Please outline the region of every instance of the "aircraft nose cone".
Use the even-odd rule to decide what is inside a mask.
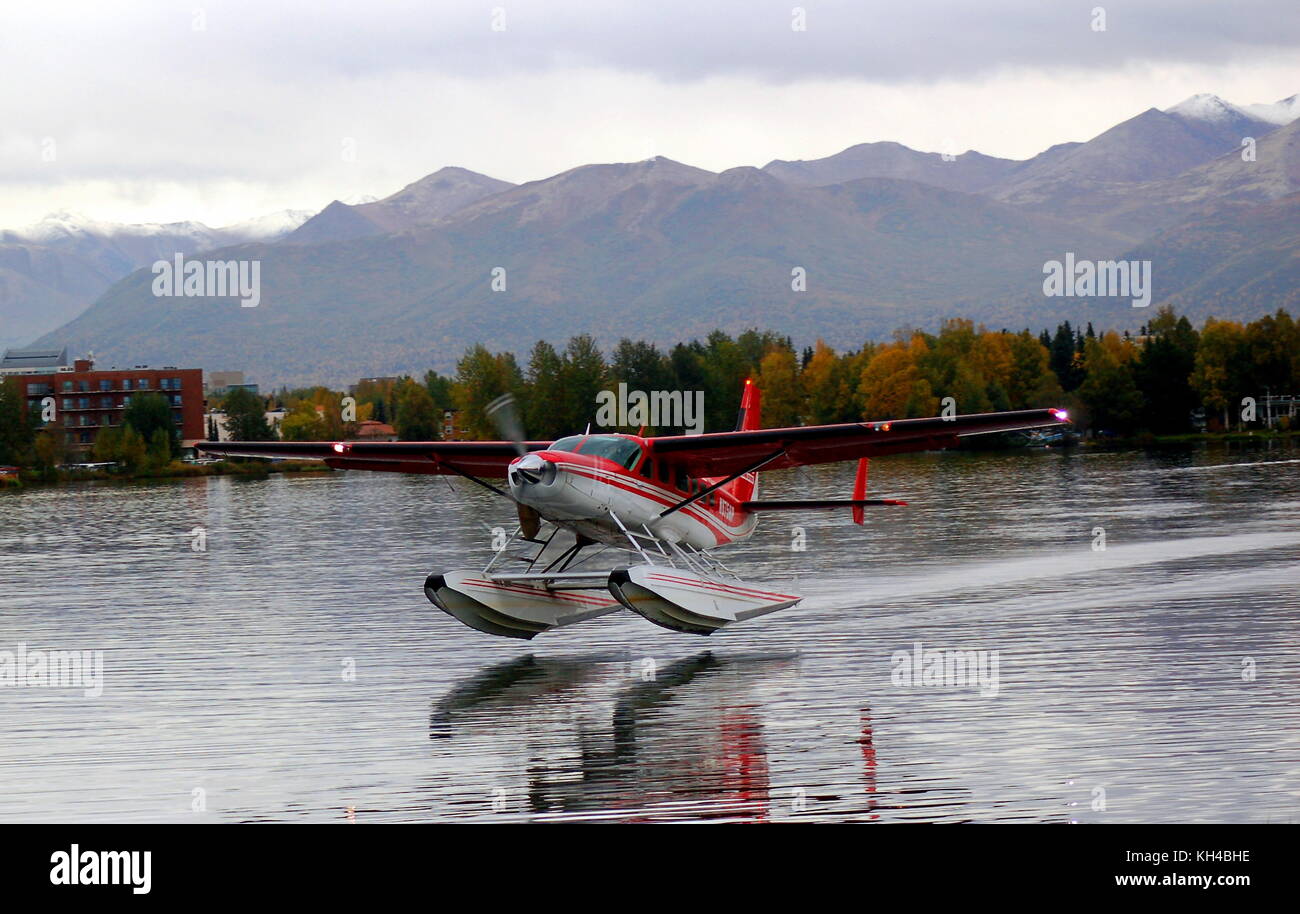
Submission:
[[[528,454],[520,458],[511,466],[509,476],[512,487],[521,488],[546,482],[554,475],[553,467],[539,456],[532,454]]]

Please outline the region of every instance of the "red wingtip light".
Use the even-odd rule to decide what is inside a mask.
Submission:
[[[745,382],[744,382],[746,386],[748,386],[752,384],[752,379],[746,377]]]
[[[1069,417],[1068,411],[1061,409],[1053,409],[1051,412],[1055,419],[1063,422],[1068,421]]]

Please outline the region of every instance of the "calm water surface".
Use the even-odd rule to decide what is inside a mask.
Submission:
[[[1288,449],[1163,454],[1055,452],[912,455],[873,462],[872,491],[908,498],[910,507],[877,509],[860,528],[842,514],[766,516],[754,540],[720,554],[751,580],[795,585],[804,604],[705,638],[672,633],[624,612],[518,643],[466,629],[425,601],[420,584],[430,570],[483,565],[493,525],[512,525],[509,507],[459,481],[355,473],[36,488],[0,495],[0,650],[103,650],[104,694],[90,699],[75,689],[0,687],[0,821],[552,821],[783,820],[1093,822],[1300,821],[1300,450]],[[895,680],[895,656],[920,642],[924,649],[997,651],[997,689]],[[846,498],[854,472],[848,465],[765,475],[765,495]],[[205,530],[207,552],[191,549],[195,527]],[[806,550],[793,550],[795,525],[805,528]]]

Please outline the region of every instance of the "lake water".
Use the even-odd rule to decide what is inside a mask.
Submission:
[[[911,506],[875,509],[859,528],[843,513],[766,515],[754,540],[718,553],[749,580],[795,585],[803,604],[704,638],[670,632],[623,612],[520,643],[465,629],[426,601],[420,585],[428,571],[484,564],[493,525],[513,526],[511,507],[461,481],[356,473],[36,488],[0,495],[0,651],[102,650],[102,695],[74,688],[0,686],[0,821],[545,821],[784,820],[1084,822],[1297,822],[1300,804],[1300,449],[1277,448],[1162,453],[1033,451],[912,455],[873,461],[871,491],[906,498]],[[765,496],[848,497],[853,466],[766,474]],[[983,651],[983,681],[930,680],[903,667],[918,652],[926,671],[933,651]]]

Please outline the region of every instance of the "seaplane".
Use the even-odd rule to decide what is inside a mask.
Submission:
[[[802,597],[741,579],[713,553],[720,547],[751,537],[761,513],[781,511],[850,510],[854,524],[863,525],[867,508],[906,505],[902,500],[866,497],[870,459],[886,455],[950,448],[966,436],[1054,427],[1070,421],[1065,410],[1055,408],[778,428],[762,428],[760,388],[745,380],[735,431],[659,436],[589,432],[552,441],[525,440],[512,396],[499,397],[487,410],[505,440],[406,442],[200,442],[196,449],[217,456],[321,460],[330,468],[459,476],[515,504],[519,523],[482,568],[433,572],[425,578],[424,593],[436,607],[470,628],[492,635],[521,639],[625,610],[672,631],[700,635],[796,605]],[[758,493],[758,474],[778,469],[857,460],[852,496],[847,499],[763,500]]]

